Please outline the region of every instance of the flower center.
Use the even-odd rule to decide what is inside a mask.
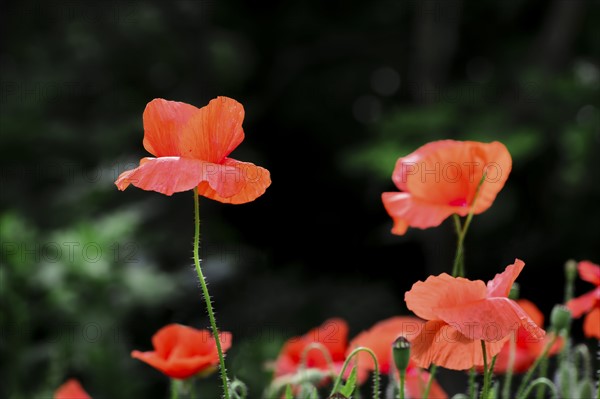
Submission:
[[[449,205],[452,206],[463,207],[467,206],[467,202],[465,198],[458,198],[449,202]]]

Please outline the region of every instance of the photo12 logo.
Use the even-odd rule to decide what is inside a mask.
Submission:
[[[442,182],[451,183],[467,180],[471,183],[475,182],[481,178],[479,173],[481,164],[480,162],[464,162],[460,163],[454,162],[450,162],[442,163],[438,162],[434,163],[416,162],[403,162],[401,166],[402,183],[408,182],[408,176],[418,176],[422,183],[434,181],[436,183]],[[502,177],[502,170],[499,164],[495,162],[490,162],[483,165],[483,173],[485,176],[484,182],[489,183],[495,183],[500,181]]]

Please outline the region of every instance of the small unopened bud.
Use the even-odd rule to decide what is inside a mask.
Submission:
[[[577,265],[578,265],[576,261],[572,260],[568,260],[565,264],[565,274],[567,281],[572,282],[576,280],[578,274]]]
[[[515,282],[511,287],[508,297],[513,300],[515,300],[519,299],[520,293],[520,288],[519,284]]]
[[[408,367],[410,356],[410,349],[411,343],[403,336],[401,336],[396,339],[392,345],[393,351],[393,355],[395,364],[398,371],[405,371]]]
[[[569,327],[571,320],[571,313],[569,309],[563,305],[555,305],[552,310],[550,319],[551,321],[551,325],[554,331],[558,332]]]

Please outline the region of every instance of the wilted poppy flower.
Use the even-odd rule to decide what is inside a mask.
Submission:
[[[140,360],[155,368],[171,378],[184,379],[200,373],[208,373],[214,371],[219,363],[219,359],[215,340],[211,331],[207,330],[198,330],[187,326],[176,324],[170,324],[160,329],[152,338],[154,350],[149,352],[132,351],[131,356]],[[227,332],[221,332],[219,336],[223,353],[231,347],[232,335]]]
[[[398,159],[391,179],[401,192],[387,192],[382,195],[384,206],[394,222],[392,233],[400,235],[404,234],[409,226],[423,229],[440,225],[445,219],[453,214],[465,216],[469,213],[474,202],[473,214],[480,214],[489,208],[504,185],[511,170],[512,164],[511,156],[505,146],[500,142],[485,143],[466,141],[442,140],[426,144],[407,156]],[[476,191],[485,172],[486,176],[475,199]]]
[[[168,195],[197,188],[200,195],[225,203],[239,204],[252,201],[264,193],[271,182],[269,171],[253,164],[235,160],[227,156],[245,139],[242,124],[244,113],[243,106],[235,100],[225,97],[216,97],[206,106],[200,109],[188,104],[156,98],[147,105],[143,115],[144,133],[143,148],[156,157],[147,157],[142,159],[138,168],[122,173],[115,182],[119,190],[125,190],[131,184],[145,190],[155,191]]]
[[[580,278],[595,285],[595,289],[579,297],[573,299],[566,304],[572,314],[572,318],[578,318],[587,313],[585,318],[583,327],[584,333],[587,337],[593,337],[600,340],[600,266],[589,261],[582,261],[578,263],[578,270]]]
[[[424,322],[418,318],[397,316],[387,319],[377,323],[370,329],[359,334],[350,342],[348,354],[357,347],[366,347],[372,350],[377,357],[379,368],[381,374],[390,374],[397,379],[398,375],[395,369],[392,353],[392,343],[400,336],[404,336],[410,343],[419,334],[423,326]],[[411,399],[423,398],[425,388],[429,379],[429,373],[417,367],[411,359],[406,370],[405,388],[406,398]],[[358,356],[358,380],[361,385],[366,381],[369,373],[374,370],[374,364],[372,358],[362,351]],[[448,398],[446,394],[435,380],[431,387],[428,398]]]
[[[283,346],[275,363],[275,376],[278,377],[285,375],[296,373],[301,365],[303,353],[313,344],[320,344],[329,354],[334,365],[335,371],[340,371],[346,358],[346,353],[348,342],[348,327],[346,322],[342,319],[334,318],[326,321],[320,326],[311,330],[302,336],[289,339]],[[315,347],[307,352],[305,366],[308,368],[315,368],[323,370],[330,370],[326,357],[321,350]]]
[[[424,282],[417,281],[405,295],[406,306],[420,317],[427,320],[420,333],[412,342],[412,356],[418,366],[426,368],[432,363],[449,369],[462,370],[483,364],[483,356],[480,340],[485,341],[488,360],[499,353],[511,333],[521,327],[525,328],[534,339],[541,339],[545,333],[516,302],[507,297],[513,283],[524,267],[524,263],[517,259],[513,265],[507,266],[504,272],[495,276],[487,285],[481,280],[472,281],[464,278],[452,277],[445,273],[438,276],[431,276]]]
[[[86,391],[82,387],[78,381],[74,379],[70,379],[57,389],[54,395],[53,399],[92,399]]]
[[[526,372],[529,368],[542,353],[545,347],[553,338],[554,333],[550,333],[541,340],[532,336],[526,328],[519,327],[516,333],[515,352],[513,367],[513,372],[520,373]],[[539,327],[543,327],[544,317],[542,313],[535,304],[528,300],[522,299],[516,301],[519,306],[526,312],[534,323]],[[497,356],[494,371],[498,373],[505,373],[508,369],[511,343],[507,341]],[[550,348],[549,355],[553,355],[559,352],[562,347],[562,339],[559,337],[554,345]]]

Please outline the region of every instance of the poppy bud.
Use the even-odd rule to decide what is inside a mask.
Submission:
[[[513,300],[515,300],[519,299],[520,293],[520,287],[518,283],[514,282],[511,287],[508,297],[509,298]]]
[[[568,260],[565,264],[565,275],[567,279],[568,282],[572,282],[576,279],[578,274],[577,267],[577,262],[573,260]]]
[[[569,326],[571,319],[571,312],[566,306],[562,305],[555,305],[551,313],[551,325],[555,332],[559,332],[564,329],[565,329]]]
[[[392,345],[393,350],[393,354],[394,360],[397,370],[404,372],[408,367],[410,356],[410,349],[411,343],[403,336],[401,336],[396,339]]]

